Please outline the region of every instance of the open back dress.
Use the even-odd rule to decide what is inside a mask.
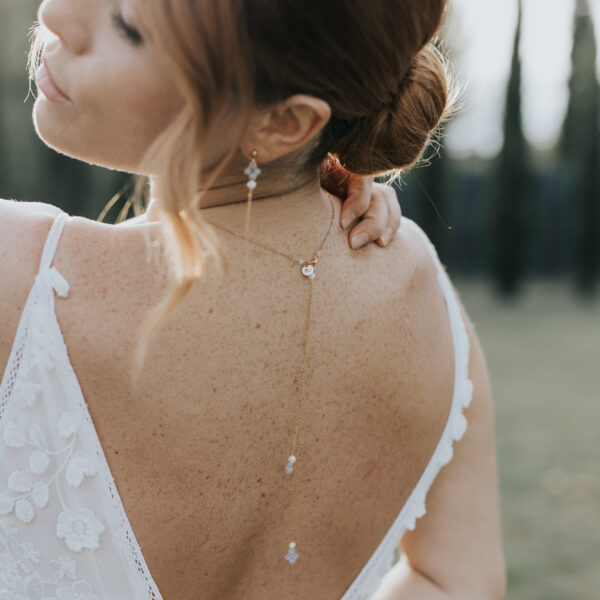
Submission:
[[[72,367],[55,310],[55,294],[62,298],[68,297],[70,284],[52,264],[63,227],[69,216],[62,212],[54,220],[43,248],[39,270],[23,309],[7,365],[0,386],[0,600],[178,600],[163,597],[149,570],[122,503],[77,377]],[[446,426],[425,470],[385,536],[340,600],[369,600],[393,565],[394,552],[406,530],[414,529],[416,520],[426,513],[426,495],[439,471],[453,457],[453,441],[461,438],[468,426],[462,410],[471,403],[472,385],[468,376],[469,340],[454,291],[433,246],[423,231],[411,219],[403,218],[403,227],[414,227],[425,240],[437,266],[439,283],[445,299],[454,343],[455,375],[453,399]],[[127,222],[145,220],[143,215]]]

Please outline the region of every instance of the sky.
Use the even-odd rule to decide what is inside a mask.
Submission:
[[[452,15],[450,36],[459,44],[459,53],[455,63],[460,80],[466,85],[461,113],[446,128],[447,135],[445,144],[450,154],[459,159],[475,155],[489,159],[498,153],[502,144],[502,121],[517,15],[517,0],[450,0]],[[522,62],[522,98],[523,124],[526,137],[532,145],[544,149],[554,144],[558,137],[567,106],[573,19],[576,0],[523,0],[522,38],[520,51]],[[589,0],[595,23],[596,37],[600,42],[600,0]],[[600,75],[600,51],[597,69]]]

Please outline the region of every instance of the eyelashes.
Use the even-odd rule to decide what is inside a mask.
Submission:
[[[118,12],[113,15],[112,19],[113,23],[119,34],[131,44],[135,46],[139,46],[143,43],[143,39],[140,33],[135,29],[127,24],[124,20],[122,15]]]

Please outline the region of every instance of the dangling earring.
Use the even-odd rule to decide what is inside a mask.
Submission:
[[[257,187],[256,178],[261,172],[257,165],[256,159],[257,155],[257,150],[253,150],[252,155],[252,159],[244,172],[248,177],[249,179],[246,185],[248,189],[245,229],[244,237],[248,238],[249,227],[250,223],[250,214],[253,195],[253,190]],[[248,239],[246,239],[245,258],[245,266],[247,272]]]

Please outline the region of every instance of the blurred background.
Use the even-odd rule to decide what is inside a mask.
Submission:
[[[597,600],[600,596],[600,393],[600,300],[597,293],[600,260],[599,119],[599,59],[596,42],[600,29],[600,0],[451,0],[441,41],[466,89],[460,113],[445,127],[439,149],[435,144],[427,151],[428,165],[412,171],[397,188],[403,214],[417,221],[428,232],[461,295],[485,349],[494,391],[504,538],[511,600]],[[27,98],[26,56],[29,30],[39,3],[34,0],[0,0],[0,197],[53,203],[69,213],[95,219],[113,196],[132,183],[128,175],[92,167],[49,151],[35,136],[31,119],[32,97]],[[103,220],[113,223],[125,202],[118,201]]]

